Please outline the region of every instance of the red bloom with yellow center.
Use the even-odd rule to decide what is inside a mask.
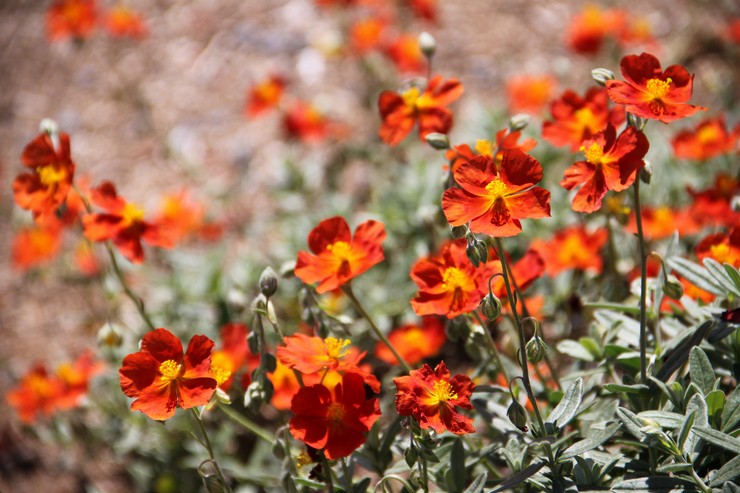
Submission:
[[[458,435],[474,432],[473,420],[459,413],[456,408],[471,409],[470,397],[475,386],[469,377],[462,375],[456,375],[450,379],[450,374],[444,362],[440,362],[433,371],[430,366],[425,364],[420,370],[412,370],[408,376],[397,377],[393,380],[397,388],[397,392],[395,400],[397,412],[403,416],[413,416],[419,423],[422,429],[432,428],[436,433],[441,433],[447,430]]]
[[[426,69],[426,60],[419,46],[418,41],[416,36],[408,34],[401,34],[389,43],[385,49],[385,54],[393,63],[399,72],[406,73],[420,73]]]
[[[504,150],[511,149],[516,149],[526,153],[537,146],[537,141],[532,138],[528,138],[519,143],[521,132],[517,131],[512,132],[508,129],[502,129],[496,133],[496,140],[495,144],[488,140],[481,139],[476,142],[474,151],[466,144],[457,145],[446,151],[446,157],[450,162],[450,166],[453,172],[462,164],[478,155],[482,155],[494,158],[497,164],[501,163],[503,156]]]
[[[740,222],[740,212],[735,211],[731,205],[732,198],[740,193],[740,180],[728,174],[719,173],[715,178],[715,182],[712,187],[698,192],[688,187],[688,192],[692,199],[689,208],[689,212],[694,221],[701,225],[726,225],[730,227]]]
[[[61,410],[70,409],[79,405],[80,401],[87,393],[90,380],[96,375],[102,371],[104,367],[103,363],[95,359],[93,351],[88,349],[81,354],[73,363],[63,363],[57,367],[55,374],[61,383],[61,390],[59,395],[56,400],[56,407]]]
[[[628,55],[621,60],[620,67],[625,81],[612,80],[606,81],[606,86],[609,97],[616,103],[626,105],[626,111],[643,118],[654,119],[667,123],[692,115],[707,108],[686,104],[692,95],[693,85],[693,76],[683,67],[679,65],[672,65],[662,72],[660,63],[654,55],[646,53],[639,55]]]
[[[296,139],[303,142],[312,143],[320,142],[330,135],[330,123],[328,119],[321,110],[311,103],[296,100],[283,116],[282,124],[284,132],[288,138]]]
[[[543,172],[539,162],[534,158],[516,149],[503,150],[502,161],[498,164],[488,156],[478,156],[459,166],[453,174],[456,181],[462,188],[451,188],[445,191],[442,198],[442,210],[451,226],[459,226],[469,223],[470,231],[500,237],[517,235],[522,230],[520,219],[529,218],[542,218],[550,216],[550,192],[534,185],[542,179]]]
[[[331,460],[348,456],[365,442],[366,434],[381,415],[378,399],[374,397],[367,400],[362,377],[354,373],[346,373],[341,382],[334,387],[333,391],[320,384],[300,388],[292,400],[291,407],[294,416],[290,421],[290,431],[293,437],[316,449],[323,449],[325,456]]]
[[[102,241],[111,240],[125,257],[135,263],[143,262],[144,254],[141,242],[144,241],[152,245],[167,248],[172,246],[172,240],[161,232],[159,225],[144,221],[144,211],[136,205],[127,202],[121,197],[117,195],[115,187],[112,183],[105,181],[98,187],[91,190],[91,202],[96,206],[104,209],[108,213],[100,213],[88,214],[82,217],[85,236],[92,241]]]
[[[247,116],[253,118],[263,114],[269,110],[278,106],[285,90],[286,83],[285,79],[281,76],[274,74],[256,84],[248,90],[244,111]]]
[[[591,213],[600,209],[602,201],[608,190],[622,191],[632,185],[640,168],[644,166],[643,159],[649,148],[649,143],[644,134],[630,126],[617,137],[615,128],[611,125],[592,139],[584,141],[582,148],[587,160],[574,163],[565,172],[561,185],[568,190],[572,190],[576,187],[583,185],[574,197],[572,207],[574,211]]]
[[[677,230],[681,237],[697,233],[700,227],[691,215],[687,209],[680,210],[666,206],[660,206],[658,207],[643,207],[641,211],[642,213],[642,225],[644,237],[654,240],[658,240],[668,238]],[[637,234],[636,217],[633,211],[626,226],[626,230],[633,234]]]
[[[336,378],[336,374],[356,373],[362,377],[367,385],[371,387],[375,392],[379,392],[380,384],[376,377],[364,366],[360,366],[360,362],[367,353],[361,352],[351,345],[349,339],[339,339],[332,337],[324,339],[313,336],[308,336],[299,333],[284,338],[285,345],[277,348],[277,358],[289,368],[295,369],[304,374],[311,374],[323,372],[332,372]]]
[[[594,87],[589,89],[583,98],[571,90],[566,90],[559,99],[552,102],[551,109],[553,120],[544,122],[542,134],[543,138],[558,147],[569,146],[573,151],[578,150],[584,140],[590,139],[605,129],[608,123],[618,126],[625,121],[624,107],[618,106],[610,110],[607,92],[602,88]]]
[[[406,362],[410,365],[414,365],[424,359],[436,356],[441,350],[447,340],[443,322],[436,316],[426,316],[422,318],[421,324],[407,324],[392,330],[388,335],[388,340]],[[385,344],[378,342],[375,348],[375,356],[390,365],[397,365],[398,361]]]
[[[97,9],[95,0],[56,0],[48,9],[46,18],[47,30],[47,36],[49,40],[54,41],[72,37],[78,39],[84,39],[90,36],[95,29],[97,18]]]
[[[616,35],[623,30],[626,22],[626,12],[612,9],[603,10],[594,5],[589,5],[580,13],[574,16],[569,25],[566,34],[568,47],[575,52],[585,54],[594,54],[598,52],[607,38]]]
[[[532,75],[524,75],[511,78],[506,84],[506,88],[508,99],[508,108],[512,113],[523,112],[533,114],[540,114],[545,105],[551,101],[556,84],[556,80],[550,75],[530,76]]]
[[[213,352],[211,359],[211,371],[213,378],[215,378],[219,387],[225,391],[229,390],[233,382],[235,375],[245,366],[250,369],[256,368],[259,363],[259,356],[252,355],[248,347],[247,341],[248,331],[246,325],[239,323],[228,323],[221,328],[221,347]]]
[[[437,132],[447,134],[452,126],[453,118],[451,111],[446,107],[463,95],[464,89],[461,83],[455,79],[443,80],[441,76],[435,76],[429,82],[423,92],[416,86],[411,87],[400,94],[393,91],[385,91],[380,94],[379,101],[379,109],[382,120],[379,135],[384,142],[392,146],[399,144],[411,131],[415,124],[419,123],[419,136],[422,141],[428,133]]]
[[[590,233],[581,225],[568,227],[557,231],[552,239],[548,241],[539,239],[532,242],[531,248],[539,253],[544,260],[545,272],[551,276],[555,276],[564,271],[572,269],[581,270],[590,270],[598,274],[602,272],[602,257],[600,253],[601,248],[605,245],[608,237],[607,232],[603,229]]]
[[[72,186],[75,166],[70,157],[70,143],[69,136],[65,133],[59,133],[58,138],[58,145],[56,146],[51,136],[46,133],[41,133],[25,147],[21,157],[21,162],[33,172],[20,174],[13,182],[13,189],[15,201],[21,208],[31,210],[35,215],[44,214],[54,214],[58,208],[64,203]]]
[[[141,342],[141,351],[126,356],[119,371],[121,389],[126,396],[135,398],[131,405],[131,411],[140,411],[155,420],[165,420],[173,416],[177,407],[185,409],[207,404],[217,387],[217,381],[213,377],[211,371],[211,357],[215,342],[203,335],[197,335],[192,337],[184,354],[180,340],[166,329],[159,328],[144,335]]]
[[[141,14],[124,5],[117,5],[106,13],[105,26],[109,34],[114,37],[126,37],[136,39],[140,39],[145,38],[148,34],[148,30],[145,21]]]
[[[44,364],[38,363],[25,375],[21,379],[18,385],[6,394],[6,398],[9,404],[14,407],[21,421],[32,424],[39,416],[51,416],[56,409],[56,401],[62,390],[62,384],[60,380],[49,373]]]
[[[451,319],[461,314],[470,312],[475,309],[488,290],[487,283],[489,278],[493,273],[493,267],[491,263],[481,265],[477,268],[469,261],[466,255],[466,242],[463,238],[443,245],[437,256],[420,259],[412,267],[410,275],[419,288],[419,294],[410,302],[417,315],[444,315]]]
[[[21,271],[25,271],[31,268],[41,265],[54,259],[57,255],[61,247],[62,234],[62,229],[57,225],[46,225],[44,224],[22,229],[15,236],[13,240],[11,256],[13,267]]]
[[[291,406],[291,402],[293,397],[301,387],[293,370],[286,366],[278,358],[275,371],[268,374],[268,378],[271,382],[274,390],[272,396],[271,403],[277,410],[288,410]]]
[[[338,288],[385,259],[381,244],[386,238],[385,226],[381,223],[373,220],[368,220],[357,227],[353,238],[345,218],[337,216],[321,221],[308,235],[308,245],[313,254],[305,251],[299,251],[294,274],[306,284],[318,282],[317,293],[324,293]]]
[[[679,158],[705,160],[727,153],[738,153],[737,143],[740,132],[740,124],[736,125],[732,132],[728,131],[723,116],[704,120],[696,128],[679,132],[672,140],[672,144],[675,156]]]
[[[163,197],[160,211],[155,221],[158,226],[173,243],[178,243],[190,236],[202,231],[206,225],[204,218],[205,215],[204,206],[199,202],[190,197],[187,191],[184,190],[177,193],[169,194]]]
[[[711,234],[703,239],[696,247],[696,256],[702,261],[706,258],[711,258],[720,263],[726,263],[740,269],[740,227],[735,227],[728,233],[717,233]]]

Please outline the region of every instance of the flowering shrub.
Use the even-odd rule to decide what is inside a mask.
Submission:
[[[592,71],[592,87],[570,88],[554,75],[512,77],[495,97],[500,106],[529,113],[483,123],[462,108],[473,100],[463,73],[450,75],[435,62],[437,43],[431,34],[409,35],[409,26],[444,24],[444,7],[433,1],[316,0],[314,7],[323,20],[336,19],[340,46],[324,46],[326,55],[366,70],[353,110],[373,123],[365,132],[302,84],[316,52],[294,75],[275,70],[253,74],[247,88],[235,88],[233,114],[249,123],[280,128],[268,153],[288,155],[254,192],[255,213],[246,220],[241,209],[219,215],[206,187],[161,191],[161,211],[150,214],[118,193],[136,198],[136,189],[105,175],[75,154],[72,144],[87,138],[46,119],[22,151],[11,193],[20,217],[10,259],[19,272],[51,272],[71,252],[76,281],[99,285],[108,307],[96,344],[71,363],[36,362],[17,378],[4,397],[28,432],[64,429],[69,443],[83,442],[90,455],[103,449],[119,456],[131,491],[449,492],[558,491],[735,491],[740,473],[740,394],[735,388],[740,371],[740,212],[736,110],[710,97],[706,108],[693,103],[705,67],[665,52],[625,52]],[[565,36],[568,49],[596,58],[611,40],[618,48],[658,44],[644,20],[625,11],[590,7],[575,17]],[[102,17],[95,1],[54,1],[47,14],[50,39],[88,39],[99,22],[114,36],[140,39],[157,28],[121,4]],[[705,120],[681,122],[707,110]],[[407,139],[417,125],[419,138]]]

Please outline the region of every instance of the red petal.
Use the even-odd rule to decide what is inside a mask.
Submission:
[[[163,328],[158,328],[144,335],[141,342],[141,352],[148,353],[160,364],[171,359],[179,364],[183,359],[183,354],[182,345],[179,339],[169,331]]]
[[[339,215],[322,221],[309,233],[308,240],[309,247],[314,254],[319,254],[325,251],[328,246],[337,242],[342,241],[349,244],[351,241],[351,232],[345,219]]]
[[[186,379],[190,379],[202,377],[211,378],[210,368],[211,362],[211,357],[215,344],[211,339],[204,335],[195,335],[190,339],[184,358],[184,371],[182,377]]]
[[[444,192],[442,199],[442,208],[447,221],[453,226],[457,226],[462,225],[475,219],[487,215],[493,204],[492,199],[472,194],[458,188],[450,188]]]

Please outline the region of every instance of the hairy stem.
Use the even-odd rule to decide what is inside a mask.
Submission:
[[[217,475],[226,492],[230,493],[231,489],[226,481],[222,471],[216,459],[201,415],[196,408],[191,408],[190,411],[199,429],[201,435],[203,439],[202,443],[206,449],[211,463],[214,467]]]
[[[647,383],[647,308],[646,304],[647,290],[647,272],[645,242],[642,222],[639,189],[640,178],[635,180],[633,187],[634,195],[634,205],[636,221],[641,276],[640,285],[640,379],[642,383]]]

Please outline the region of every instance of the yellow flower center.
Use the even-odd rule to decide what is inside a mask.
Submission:
[[[403,100],[405,105],[409,107],[414,107],[421,94],[418,87],[411,87],[402,93],[401,96]]]
[[[143,209],[135,205],[136,204],[127,203],[124,207],[122,214],[124,224],[133,224],[131,223],[142,221],[144,217],[144,213]]]
[[[591,254],[583,243],[580,237],[572,235],[565,238],[558,251],[557,257],[561,264],[572,266],[578,265],[589,260]]]
[[[596,165],[601,164],[604,152],[602,147],[597,143],[593,143],[587,148],[581,145],[581,151],[583,151],[585,155],[586,160],[590,163]]]
[[[458,289],[458,288],[463,289],[469,284],[468,276],[458,268],[454,267],[448,267],[443,274],[443,282],[442,286],[445,290],[452,291]]]
[[[713,125],[708,125],[701,128],[697,133],[697,139],[700,143],[705,144],[712,143],[720,140],[720,134],[717,127]]]
[[[672,83],[672,79],[668,78],[664,81],[656,78],[652,78],[646,82],[646,88],[648,92],[655,99],[661,99],[665,97],[668,93],[670,89],[670,84]]]
[[[327,413],[327,419],[331,422],[337,423],[342,421],[345,415],[345,411],[343,407],[340,403],[335,403],[331,404],[328,408]]]
[[[347,339],[340,339],[329,337],[323,340],[325,345],[328,358],[335,359],[339,359],[343,357],[347,354],[348,349],[347,349],[351,342]]]
[[[305,452],[300,452],[296,457],[296,465],[300,468],[312,463],[313,463],[313,461],[309,455]]]
[[[710,251],[712,258],[719,262],[726,262],[730,263],[731,259],[730,252],[730,248],[728,244],[722,243],[710,246]]]
[[[37,395],[41,396],[45,396],[51,393],[51,386],[49,382],[48,378],[38,375],[31,375],[26,382],[26,385]]]
[[[590,108],[582,108],[574,112],[575,119],[581,127],[588,129],[592,133],[597,133],[600,129],[600,125],[595,116],[593,112]]]
[[[492,181],[485,187],[489,194],[491,198],[496,199],[503,198],[508,191],[508,186],[500,179],[497,178]]]
[[[493,157],[493,145],[491,141],[485,140],[477,140],[476,144],[475,149],[478,154]]]
[[[210,371],[216,381],[218,386],[220,386],[228,380],[232,374],[233,365],[231,359],[222,351],[218,351],[213,353],[211,361]]]
[[[334,243],[327,246],[326,249],[334,254],[334,256],[343,260],[349,260],[351,252],[351,246],[347,242],[339,241]]]
[[[442,380],[438,380],[434,382],[432,392],[431,399],[433,404],[437,404],[457,399],[458,397],[457,393],[454,392],[450,383],[446,381]]]
[[[179,377],[181,369],[181,365],[173,360],[167,360],[160,364],[159,368],[159,372],[161,375],[161,380],[166,381],[171,381],[176,379]]]
[[[46,186],[54,185],[61,182],[66,178],[67,174],[64,168],[57,168],[53,165],[48,165],[37,168],[36,171],[42,184]]]

